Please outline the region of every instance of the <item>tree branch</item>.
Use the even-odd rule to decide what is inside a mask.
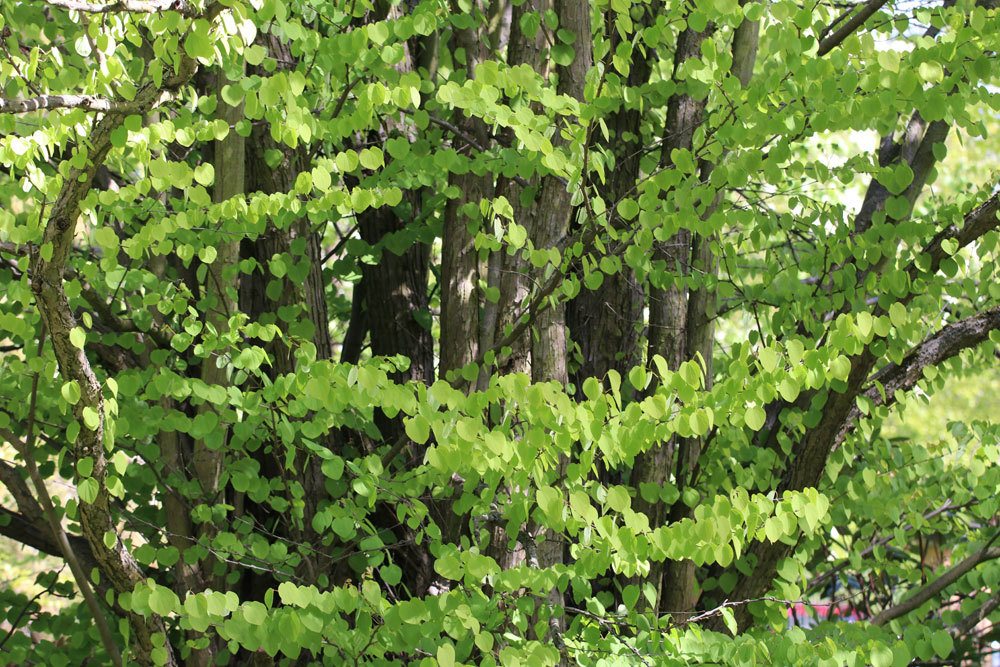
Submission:
[[[976,315],[950,324],[918,345],[898,364],[890,363],[872,377],[870,387],[862,393],[876,405],[893,404],[895,392],[911,390],[922,377],[924,369],[938,364],[985,341],[993,330],[1000,330],[1000,305]],[[835,445],[842,441],[860,415],[860,411],[855,405],[838,434]],[[876,381],[882,384],[885,397],[876,385]]]
[[[888,2],[888,0],[868,0],[856,14],[835,31],[820,40],[818,54],[821,57],[833,50],[860,27],[876,12]],[[842,20],[838,19],[835,24]]]
[[[0,98],[0,113],[27,113],[41,110],[62,109],[74,109],[79,108],[91,111],[107,112],[117,109],[121,106],[110,99],[91,95],[65,95],[53,94],[24,99],[12,99]]]
[[[22,514],[0,506],[0,535],[53,557],[62,558],[62,554],[58,545],[54,540],[51,532],[43,519],[33,520]],[[82,537],[75,535],[68,535],[69,542],[81,563],[87,571],[91,571],[98,566],[87,541]]]
[[[0,113],[14,114],[29,113],[41,110],[72,109],[80,109],[97,112],[116,112],[127,113],[146,109],[147,105],[141,100],[130,101],[110,99],[93,95],[61,94],[50,94],[24,99],[14,99],[0,98]],[[168,91],[164,91],[159,99],[154,100],[151,108],[157,106],[173,95]]]
[[[0,484],[7,488],[17,507],[18,511],[31,521],[37,521],[42,519],[42,509],[30,491],[25,480],[21,476],[18,468],[0,460]],[[16,436],[0,428],[0,436],[9,441]]]
[[[829,453],[845,439],[862,414],[854,398],[861,392],[877,405],[882,403],[881,394],[875,386],[862,391],[873,357],[868,348],[851,359],[852,369],[845,393],[831,393],[819,424],[808,433],[797,450],[797,456],[785,474],[779,488],[780,492],[816,486],[825,467]],[[886,403],[892,403],[896,391],[907,391],[922,377],[923,369],[940,363],[984,342],[993,330],[1000,330],[1000,305],[983,312],[947,326],[921,343],[898,365],[892,364],[879,373],[886,390]],[[789,552],[789,546],[781,542],[757,542],[750,551],[759,559],[753,576],[743,579],[733,592],[742,598],[770,585],[777,563]],[[750,621],[749,611],[741,608],[735,612],[739,626],[744,628]],[[715,621],[710,621],[709,627],[717,630]]]
[[[954,637],[959,638],[964,636],[971,632],[982,621],[1000,606],[1000,590],[996,590],[986,602],[976,610],[963,618],[951,627],[951,632]]]
[[[81,502],[79,508],[81,529],[89,544],[104,580],[109,582],[118,593],[130,592],[145,576],[131,552],[120,538],[109,546],[104,539],[107,533],[119,533],[110,506],[110,496],[105,484],[108,462],[105,446],[105,408],[103,390],[84,349],[74,345],[70,335],[78,325],[65,288],[64,277],[83,200],[90,192],[95,174],[106,159],[112,147],[111,137],[129,114],[117,109],[104,114],[91,128],[84,163],[68,168],[60,191],[44,224],[41,245],[51,244],[52,252],[47,258],[37,251],[31,253],[30,282],[39,313],[51,338],[60,373],[66,381],[75,380],[81,388],[81,398],[74,408],[74,417],[83,424],[84,409],[97,416],[96,424],[84,425],[73,448],[78,458],[90,457],[93,461],[92,479],[97,482],[98,492],[91,502]],[[197,61],[183,54],[171,74],[160,87],[149,81],[141,86],[134,97],[132,113],[146,113],[189,81],[198,69]],[[131,612],[128,616],[133,632],[137,660],[151,663],[155,635],[166,633],[167,627],[159,614],[146,617]],[[226,8],[216,1],[207,8],[202,16],[210,21]],[[167,643],[165,665],[177,665],[176,657]]]
[[[1000,548],[991,548],[987,547],[969,556],[952,567],[932,582],[922,588],[902,602],[880,612],[870,621],[874,625],[882,625],[913,611],[936,596],[959,579],[965,574],[983,562],[994,559],[1000,558]]]
[[[930,257],[930,263],[926,271],[922,271],[916,262],[911,263],[907,270],[911,279],[915,279],[922,272],[933,274],[939,269],[942,261],[947,255],[943,247],[944,242],[950,240],[958,243],[959,248],[966,246],[1000,225],[1000,193],[994,195],[964,216],[962,226],[951,225],[939,231],[924,249],[920,256]]]
[[[87,13],[113,13],[117,12],[140,13],[158,13],[168,11],[176,11],[185,16],[192,17],[197,16],[197,9],[192,5],[184,0],[118,0],[114,2],[104,2],[92,3],[81,0],[43,0],[48,5],[72,11],[77,11]]]

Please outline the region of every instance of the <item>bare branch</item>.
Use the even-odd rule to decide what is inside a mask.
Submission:
[[[0,506],[0,535],[41,552],[62,559],[62,554],[58,545],[54,540],[51,532],[43,519],[33,520],[23,515]],[[82,537],[70,534],[68,537],[73,550],[82,564],[88,572],[97,567],[97,563],[93,556],[89,543]]]
[[[43,110],[72,109],[80,109],[97,112],[117,112],[126,113],[145,110],[148,106],[141,100],[133,101],[115,100],[93,95],[73,95],[52,94],[23,99],[14,99],[0,98],[0,113],[16,114],[27,113]],[[164,91],[152,104],[152,109],[172,97],[170,92]]]
[[[185,16],[192,17],[197,15],[197,9],[192,5],[184,0],[118,0],[114,2],[104,2],[92,3],[81,0],[44,0],[48,5],[72,11],[77,11],[87,13],[115,13],[119,12],[138,13],[157,13],[169,11],[176,11]]]
[[[91,111],[100,111],[107,112],[118,108],[118,104],[106,98],[90,95],[42,95],[37,97],[25,99],[10,99],[0,98],[0,113],[28,113],[41,110],[62,109],[72,109],[79,108]]]
[[[1000,558],[1000,548],[990,548],[986,547],[969,556],[952,567],[932,582],[920,589],[901,603],[884,610],[875,616],[870,622],[874,625],[881,625],[912,612],[936,596],[971,570],[983,562],[994,559]]]
[[[966,616],[952,626],[951,631],[953,635],[957,638],[963,637],[973,631],[977,626],[1000,606],[1000,590],[996,590],[978,609]]]
[[[834,49],[859,28],[876,12],[888,2],[888,0],[868,0],[856,14],[835,31],[827,36],[822,38],[819,45],[818,55],[822,57]],[[842,20],[838,18],[836,23]]]
[[[1000,329],[1000,306],[996,306],[976,315],[956,322],[947,326],[915,347],[900,364],[890,364],[882,369],[872,378],[872,382],[878,381],[883,385],[885,401],[877,386],[871,386],[863,394],[877,405],[892,404],[894,393],[911,389],[921,377],[925,368],[938,364],[956,355],[962,351],[974,347],[987,339],[992,331]],[[842,428],[836,442],[841,442],[860,414],[856,406]]]

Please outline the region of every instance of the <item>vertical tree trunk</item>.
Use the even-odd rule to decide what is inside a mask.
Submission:
[[[673,370],[691,354],[687,348],[689,317],[686,289],[680,284],[663,288],[652,287],[650,293],[649,357],[659,353]],[[702,122],[705,100],[697,100],[685,93],[672,96],[668,103],[661,162],[666,165],[672,164],[671,154],[674,149],[691,149],[694,131]],[[651,567],[650,583],[660,592],[660,606],[671,612],[687,612],[694,606],[695,570],[691,561],[671,562],[665,567],[655,562]],[[659,486],[669,481],[671,467],[675,469],[678,490],[683,490],[687,474],[697,459],[697,442],[689,439],[679,439],[676,443],[676,462],[656,450],[672,444],[662,445],[637,458],[636,465],[645,477],[644,482]],[[686,230],[680,230],[665,244],[654,248],[654,257],[665,262],[669,270],[675,270],[680,278],[690,273],[692,235]],[[700,45],[707,33],[686,29],[679,37],[674,59],[675,75],[686,61],[700,54]],[[650,507],[651,516],[659,525],[669,513],[657,502],[655,507]],[[657,583],[657,574],[663,580]]]
[[[651,305],[651,333],[655,314],[658,331],[656,340],[650,337],[650,355],[656,352],[655,344],[672,356],[664,355],[673,368],[685,359],[700,359],[703,364],[705,391],[710,390],[713,384],[714,322],[716,303],[714,280],[717,274],[717,263],[711,248],[711,236],[683,231],[674,236],[675,247],[664,249],[664,256],[673,260],[680,253],[689,253],[690,265],[678,269],[700,277],[701,284],[688,293],[686,305],[680,290],[665,290],[667,305],[654,311]],[[670,151],[677,148],[692,149],[693,134],[702,121],[705,103],[680,94],[670,99],[662,161],[669,165]],[[662,584],[662,607],[665,611],[687,613],[694,609],[698,599],[694,562],[686,560],[668,564]],[[731,74],[745,87],[750,80],[756,58],[759,30],[758,22],[744,21],[733,34]],[[676,485],[681,493],[694,482],[693,478],[703,446],[701,437],[678,439],[675,472]],[[680,38],[675,60],[675,73],[686,59],[697,56],[706,33],[684,32]],[[679,500],[669,512],[669,521],[677,521],[689,515],[691,508]],[[658,479],[648,480],[654,483],[664,483],[670,470],[669,466],[653,470]],[[721,202],[721,192],[700,218],[705,222]],[[709,179],[714,165],[703,162],[700,175],[703,182]],[[662,508],[653,508],[657,519],[664,518]]]
[[[428,313],[427,292],[427,278],[429,255],[427,247],[418,242],[398,256],[384,248],[375,265],[363,264],[364,295],[372,354],[383,356],[404,355],[410,359],[409,369],[395,376],[397,381],[413,380],[429,384],[434,379],[433,356],[433,343],[430,330],[419,320],[420,313]],[[368,209],[359,216],[361,236],[368,244],[375,245],[387,235],[402,229],[408,224],[390,208]],[[408,198],[412,204],[408,206],[411,216],[415,217],[418,194]]]
[[[498,272],[499,298],[495,308],[496,315],[494,329],[488,340],[484,339],[483,344],[491,346],[509,333],[529,296],[528,263],[519,249],[509,255],[504,247],[489,257]],[[507,48],[507,62],[509,66],[525,64],[538,72],[542,66],[540,45],[541,33],[530,39],[522,30],[521,21],[524,14],[537,9],[535,2],[526,1],[510,7],[510,30]],[[498,178],[496,195],[507,199],[511,205],[513,222],[531,230],[536,203],[533,196],[537,193],[537,180],[523,184],[512,178]],[[522,563],[526,554],[521,546],[516,543],[518,535],[508,535],[505,525],[500,522],[491,526],[491,539],[488,553],[505,570]],[[495,372],[501,375],[516,373],[530,374],[531,333],[530,328],[511,342],[509,351],[497,351],[498,358]],[[512,130],[505,128],[500,142],[512,146],[516,140]],[[519,489],[506,487],[507,494],[524,493]],[[483,369],[479,377],[486,378],[490,369]]]
[[[584,380],[590,377],[604,378],[609,370],[615,370],[624,377],[632,367],[641,363],[642,352],[638,346],[643,315],[643,290],[628,267],[624,265],[618,273],[606,276],[597,290],[584,289],[568,304],[566,317],[573,342],[580,348],[581,364],[571,378],[578,391]],[[615,155],[615,165],[608,170],[606,193],[601,194],[607,202],[616,203],[634,186],[640,170],[640,158],[643,153],[640,127],[642,118],[639,109],[623,106],[606,121],[610,137],[601,144]],[[648,82],[651,69],[650,62],[655,55],[650,51],[633,59],[626,82],[627,87],[635,88]],[[612,52],[616,49],[620,39],[614,26],[609,24],[604,28],[612,43]],[[647,9],[636,25],[647,24],[652,20]]]
[[[238,292],[233,287],[239,260],[239,241],[224,237],[214,246],[217,252],[215,260],[207,266],[203,296],[206,305],[207,322],[221,334],[228,331],[230,317],[238,311]],[[245,139],[231,128],[226,137],[215,143],[214,157],[215,180],[213,192],[214,202],[220,203],[244,193]],[[221,449],[210,448],[203,440],[194,442],[193,464],[196,476],[207,499],[212,499],[217,492],[223,457]],[[208,385],[228,385],[228,372],[219,358],[210,358],[202,360],[201,379]],[[222,101],[222,88],[229,81],[219,72],[215,93],[219,101],[218,116],[232,128],[243,116],[242,104],[233,107]],[[214,406],[203,404],[199,407],[199,413],[214,410]]]
[[[535,316],[535,334],[532,338],[531,353],[531,377],[534,382],[556,381],[564,387],[569,381],[567,366],[567,335],[564,306],[560,301]],[[589,3],[581,0],[555,0],[555,10],[560,20],[560,28],[573,34],[575,53],[573,61],[567,66],[558,69],[557,91],[582,101],[584,97],[585,77],[592,64],[592,36]],[[571,196],[562,182],[552,175],[542,179],[538,204],[529,232],[535,249],[556,247],[568,234],[571,216],[575,209],[571,204]],[[544,569],[564,562],[564,543],[555,532],[544,531],[542,543],[537,548],[538,565]],[[557,637],[565,627],[565,617],[554,614],[549,623],[553,632]],[[553,589],[548,597],[555,608],[562,608],[564,601],[558,589]],[[565,473],[566,460],[561,458],[558,465],[559,476]],[[557,147],[566,141],[557,134],[554,143]]]
[[[450,200],[446,206],[442,237],[440,343],[440,377],[446,378],[449,371],[459,370],[475,360],[479,352],[479,302],[477,293],[480,274],[480,261],[474,245],[475,234],[481,222],[480,201],[493,195],[492,175],[486,174],[481,176],[469,171],[464,174],[453,176],[452,183],[460,192],[458,198]],[[454,36],[456,48],[464,53],[466,76],[473,79],[475,67],[485,57],[485,49],[478,30],[470,28],[457,31]],[[464,118],[457,124],[482,147],[487,143],[486,126],[476,118]],[[474,3],[474,10],[477,15],[482,14],[478,4]]]
[[[364,317],[374,355],[386,356],[403,355],[410,360],[409,369],[394,376],[397,381],[411,380],[430,384],[434,379],[433,341],[430,329],[427,283],[430,258],[429,247],[417,241],[398,255],[384,248],[374,264],[362,264],[362,288]],[[407,193],[402,203],[394,210],[387,207],[367,210],[358,215],[361,238],[370,245],[376,245],[388,235],[402,230],[418,222],[422,208],[423,190],[416,190]],[[424,40],[412,40],[404,45],[405,55],[395,67],[402,74],[415,71],[419,65],[413,54],[428,62],[433,55],[433,45]],[[411,130],[399,117],[383,119],[382,130],[369,136],[369,140],[384,142],[394,134],[415,140]],[[387,8],[379,16],[391,20],[401,18],[403,8],[396,6]],[[394,440],[403,433],[397,419],[393,434],[385,434]]]
[[[241,249],[242,258],[256,260],[258,267],[241,281],[240,308],[255,322],[278,322],[278,312],[283,307],[301,308],[300,318],[306,325],[300,332],[311,332],[307,339],[314,345],[317,359],[331,359],[333,353],[321,260],[320,234],[306,217],[279,227],[270,223],[257,239],[243,241]],[[270,194],[290,192],[307,159],[304,145],[292,148],[275,140],[267,123],[257,123],[253,128],[247,142],[245,183],[247,192]],[[304,494],[303,516],[299,522],[290,521],[276,532],[284,538],[321,544],[320,536],[313,534],[312,521],[320,503],[326,496],[325,484],[319,461],[313,456],[297,461]],[[295,349],[284,341],[276,339],[263,345],[271,358],[270,374],[273,378],[296,371]],[[308,265],[304,280],[298,283],[288,276],[276,277],[271,274],[270,263],[275,255],[291,255],[294,263],[305,261]],[[284,464],[284,451],[261,447],[255,454],[264,477],[280,479]],[[251,572],[243,579],[244,595],[258,601],[275,583],[272,575]],[[289,47],[276,36],[268,34],[261,36],[271,55],[285,67],[291,67],[294,60]],[[306,580],[313,581],[323,573],[325,564],[306,555],[299,570]],[[254,515],[258,521],[268,521],[272,511],[269,507],[246,501],[245,511]],[[272,167],[268,165],[268,156],[280,155],[280,161]],[[326,443],[331,449],[336,446],[331,436]],[[267,288],[272,281],[277,281],[277,287]]]

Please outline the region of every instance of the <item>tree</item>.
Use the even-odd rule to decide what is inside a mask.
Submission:
[[[1000,13],[992,0],[934,3],[650,2],[284,2],[20,0],[0,4],[4,59],[0,66],[0,347],[0,535],[67,564],[62,575],[44,568],[36,596],[8,587],[2,647],[11,664],[610,664],[903,664],[971,660],[987,652],[998,616],[1000,428],[986,413],[922,437],[895,436],[886,423],[944,386],[970,385],[995,364],[999,339],[997,155]],[[802,623],[800,609],[831,623]]]

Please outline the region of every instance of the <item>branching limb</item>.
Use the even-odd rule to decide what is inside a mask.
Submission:
[[[62,554],[50,531],[44,521],[30,518],[22,514],[0,506],[0,535],[50,556],[62,558]],[[80,536],[70,535],[68,538],[71,546],[84,568],[90,571],[97,567],[97,563],[86,540]]]
[[[886,609],[875,616],[870,622],[874,625],[883,625],[888,622],[908,614],[935,597],[978,565],[989,560],[1000,558],[1000,548],[994,548],[986,547],[967,557],[952,567],[936,579],[920,589],[902,602]]]
[[[985,619],[992,613],[1000,607],[1000,590],[997,590],[975,611],[964,617],[951,627],[951,633],[957,638],[965,636],[971,632]]]
[[[887,4],[888,0],[868,0],[853,16],[837,29],[820,40],[818,56],[822,57],[831,51],[839,45],[859,28],[877,11]],[[836,25],[841,21],[842,17],[836,20],[832,25]],[[822,31],[825,33],[830,29]]]
[[[25,462],[26,471],[33,484],[43,515],[36,518],[40,522],[45,520],[62,557],[69,566],[78,589],[84,598],[93,618],[103,645],[112,663],[117,667],[123,665],[121,655],[104,614],[104,610],[96,596],[87,575],[68,538],[44,481],[37,467],[34,452],[35,438],[34,433],[38,388],[40,376],[38,372],[33,375],[29,404],[26,434],[23,441],[11,438],[10,443],[18,450]],[[39,337],[38,356],[41,357],[46,334],[43,327]]]
[[[0,483],[7,489],[14,501],[19,512],[27,519],[33,521],[38,521],[42,519],[42,509],[30,491],[18,468],[0,460]],[[0,428],[0,436],[11,442],[16,436]]]
[[[80,525],[102,573],[102,580],[108,581],[119,594],[132,591],[145,577],[133,555],[120,539],[108,545],[104,536],[119,533],[111,510],[109,493],[105,484],[108,462],[105,445],[105,409],[103,391],[85,351],[71,341],[71,333],[78,325],[65,288],[64,279],[83,199],[88,195],[95,175],[112,148],[111,135],[124,121],[128,114],[117,109],[104,114],[94,125],[90,134],[85,163],[69,169],[43,229],[42,244],[50,244],[52,251],[48,258],[32,251],[30,272],[31,284],[38,310],[50,335],[61,375],[67,381],[77,381],[81,391],[81,398],[74,408],[74,417],[82,423],[84,409],[97,416],[96,422],[82,428],[73,449],[79,458],[90,457],[94,463],[92,477],[98,484],[98,493],[92,501],[79,504]],[[170,77],[160,87],[151,82],[140,86],[134,98],[132,113],[147,113],[189,81],[199,67],[194,59],[182,55]],[[147,618],[134,613],[128,615],[133,632],[137,660],[144,663],[151,662],[155,636],[167,632],[163,617],[156,615]],[[211,20],[226,8],[215,2],[204,11],[203,18]],[[165,665],[175,665],[178,661],[167,643]]]

